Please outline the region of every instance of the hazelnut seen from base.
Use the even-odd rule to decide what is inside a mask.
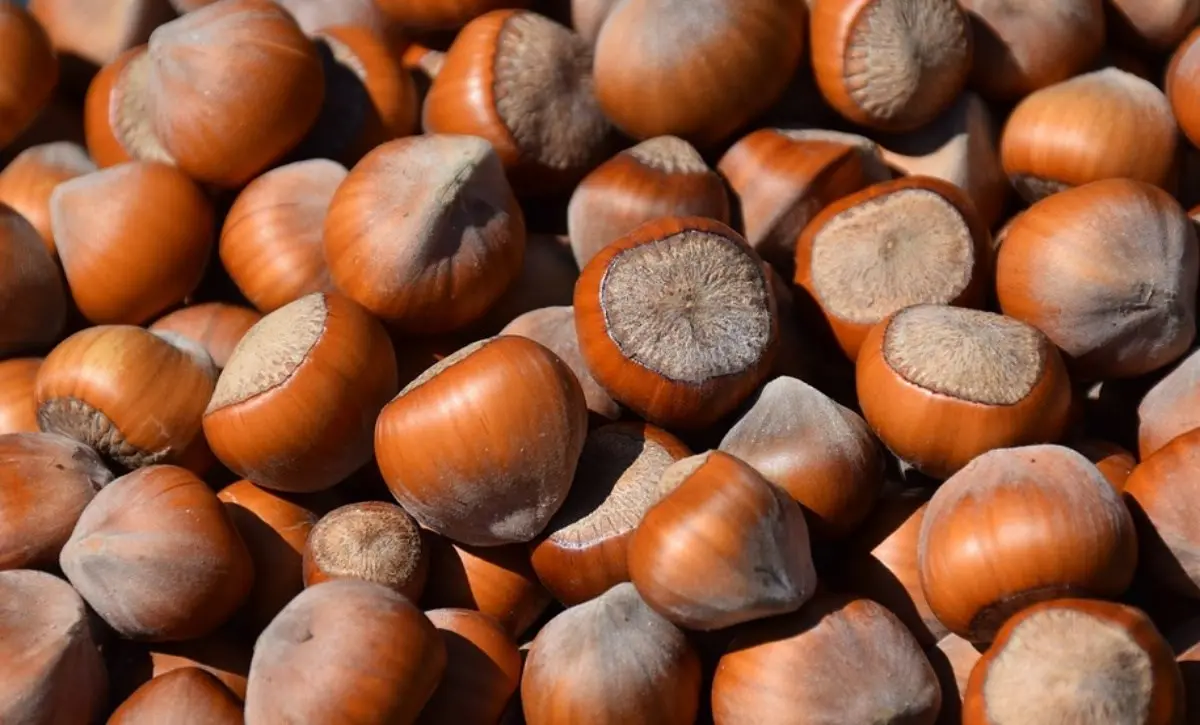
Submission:
[[[903,309],[872,329],[861,348],[856,371],[858,394],[864,417],[889,450],[927,475],[946,478],[977,456],[995,448],[1058,440],[1066,429],[1071,397],[1070,381],[1059,353],[1040,331],[1023,323],[994,313],[935,305],[919,305]]]
[[[770,371],[780,342],[776,299],[762,261],[737,233],[720,223],[709,219],[668,217],[644,224],[603,249],[585,267],[576,286],[574,304],[580,349],[595,379],[617,400],[652,423],[669,428],[702,428],[730,412],[750,394]]]

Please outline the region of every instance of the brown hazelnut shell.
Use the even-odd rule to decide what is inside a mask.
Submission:
[[[788,81],[806,52],[809,13],[804,0],[721,0],[700,4],[684,0],[629,0],[611,8],[596,39],[594,69],[596,95],[607,116],[627,135],[639,139],[673,134],[704,148],[715,146],[765,111],[784,94]]]
[[[306,540],[319,517],[312,507],[304,502],[241,480],[233,483],[220,490],[217,495],[246,546],[255,568],[255,579],[243,611],[253,627],[261,630],[303,589],[302,558]]]
[[[383,326],[356,304],[339,295],[313,293],[268,314],[243,337],[218,380],[203,419],[204,433],[214,453],[228,468],[258,485],[284,492],[307,493],[329,489],[369,461],[375,416],[398,386],[395,353]]]
[[[731,428],[720,443],[720,449],[751,465],[769,481],[785,491],[802,506],[810,530],[814,535],[826,538],[839,538],[850,534],[869,514],[884,485],[884,452],[861,416],[829,398],[815,388],[795,378],[780,376],[764,385],[755,402]]]
[[[730,212],[728,195],[723,182],[690,144],[676,137],[663,136],[647,140],[612,157],[590,172],[573,191],[567,210],[568,231],[576,264],[582,268],[605,246],[642,224],[664,216],[695,216],[711,218],[728,225]]]
[[[19,433],[27,432],[32,433],[39,432],[37,420],[37,405],[35,391],[36,375],[42,364],[42,358],[14,358],[0,361],[0,434]]]
[[[559,601],[569,606],[597,597],[615,585],[629,580],[627,551],[629,543],[644,513],[669,490],[660,485],[661,474],[673,463],[692,454],[685,444],[664,430],[641,423],[617,423],[596,428],[588,434],[568,497],[532,548],[531,562],[539,579]]]
[[[183,301],[198,288],[207,267],[214,236],[214,213],[210,202],[198,186],[177,169],[157,162],[130,162],[89,174],[59,184],[52,193],[50,204],[52,229],[73,300],[81,313],[93,324],[143,324]]]
[[[862,347],[856,369],[857,390],[864,417],[881,440],[892,452],[927,475],[945,478],[964,466],[978,455],[997,448],[1058,440],[1066,430],[1071,404],[1071,387],[1065,366],[1057,350],[1040,333],[1035,331],[1041,368],[1034,383],[1020,400],[1012,404],[993,405],[928,389],[914,383],[890,364],[884,348],[888,331],[899,315],[931,306],[916,306],[900,312],[871,329]],[[972,312],[981,316],[992,313]]]
[[[62,552],[59,563],[70,581],[105,621],[122,636],[153,641],[182,641],[206,635],[228,620],[248,596],[254,577],[253,564],[246,546],[214,492],[191,472],[173,466],[150,466],[125,475],[102,490],[84,512]]]
[[[88,328],[60,343],[44,361],[35,380],[39,427],[44,431],[65,435],[93,447],[103,456],[127,468],[180,460],[200,434],[200,417],[213,389],[215,372],[211,360],[200,348],[192,351],[141,328],[119,325]]]
[[[331,277],[338,289],[384,321],[407,332],[440,333],[456,330],[479,318],[516,278],[521,266],[525,243],[525,221],[494,151],[481,139],[467,136],[427,135],[394,140],[373,150],[353,168],[332,197],[324,224],[324,252]]]
[[[182,308],[160,318],[148,327],[152,331],[168,331],[176,333],[200,345],[209,355],[218,369],[224,368],[238,343],[250,328],[260,320],[262,315],[252,309],[222,302],[209,302]]]
[[[305,590],[287,605],[258,639],[250,672],[246,700],[246,715],[249,722],[305,722],[414,723],[420,711],[434,692],[446,666],[447,651],[433,624],[402,595],[373,582],[348,579],[327,582]],[[370,677],[360,675],[365,667]]]
[[[1118,494],[1103,476],[1083,455],[1062,446],[1039,445],[997,450],[979,456],[940,487],[931,499],[921,524],[918,557],[922,587],[932,611],[949,630],[975,643],[989,643],[1007,617],[1025,606],[1063,596],[1116,597],[1131,583],[1138,556],[1138,545],[1133,520]]]
[[[0,203],[0,357],[42,349],[57,340],[67,317],[67,298],[59,269],[35,228],[18,212]]]
[[[973,56],[972,32],[966,15],[953,0],[922,0],[905,6],[903,11],[880,0],[827,0],[813,5],[810,31],[813,73],[823,98],[842,116],[859,125],[890,131],[906,131],[926,124],[949,106],[965,85]]]
[[[1139,527],[1141,550],[1141,565],[1149,577],[1176,593],[1200,600],[1200,567],[1192,537],[1200,534],[1195,522],[1197,486],[1194,471],[1200,460],[1200,430],[1192,430],[1176,438],[1140,463],[1127,480],[1123,493]]]
[[[606,725],[613,722],[629,725],[689,725],[695,721],[699,707],[701,667],[697,653],[684,634],[642,601],[632,584],[626,583],[617,585],[599,597],[561,612],[541,629],[529,650],[521,685],[521,699],[526,725]]]
[[[198,668],[181,668],[151,680],[137,690],[115,710],[106,725],[151,725],[168,722],[186,722],[198,725],[239,725],[243,722],[241,701],[214,676]]]
[[[665,471],[659,487],[671,490],[644,514],[627,547],[629,577],[646,603],[673,622],[691,629],[712,630],[796,610],[813,596],[816,584],[807,528],[799,504],[741,460],[722,452],[714,451],[678,461]]]
[[[50,574],[27,570],[0,572],[0,643],[0,720],[7,723],[95,723],[106,705],[107,679],[91,615],[85,603],[69,584]]]
[[[97,492],[113,480],[113,475],[91,448],[68,438],[47,433],[18,433],[0,436],[0,569],[53,569],[80,516]]]
[[[361,579],[387,586],[414,602],[419,599],[427,580],[429,556],[416,522],[400,507],[386,502],[370,501],[344,505],[327,513],[312,527],[305,543],[302,566],[305,586],[310,587],[332,579],[349,578]]]
[[[438,630],[447,653],[446,668],[438,688],[423,709],[417,721],[420,725],[439,725],[443,723],[496,723],[519,687],[524,662],[512,637],[490,616],[466,609],[437,609],[425,613]]]
[[[587,408],[580,386],[566,364],[542,345],[520,336],[500,336],[475,343],[442,360],[399,393],[380,413],[375,430],[375,451],[380,470],[394,497],[426,528],[462,543],[486,546],[530,541],[542,530],[567,496],[587,430]]]
[[[1025,97],[1013,110],[1004,127],[1000,144],[1001,164],[1017,190],[1029,202],[1063,189],[1106,178],[1130,178],[1172,190],[1175,182],[1178,130],[1167,98],[1153,83],[1111,66],[1045,87]]]
[[[1184,686],[1170,647],[1146,614],[1132,607],[1108,602],[1077,599],[1062,599],[1034,605],[1010,618],[973,670],[965,692],[962,725],[984,725],[1016,723],[1033,714],[1061,722],[1097,722],[1125,711],[1137,713],[1134,721],[1148,725],[1166,725],[1184,722]],[[1055,689],[1025,688],[1032,673],[1049,670],[1057,660],[1065,666]],[[1107,636],[1094,632],[1096,638],[1089,644],[1078,620],[1089,620]],[[1149,684],[1149,692],[1139,692],[1138,702],[1126,701],[1122,688],[1135,689]],[[1017,660],[1002,668],[1010,649]],[[990,679],[1000,673],[1002,682],[991,686]],[[1042,656],[1049,665],[1037,666],[1037,658]]]
[[[885,722],[934,725],[941,702],[940,688],[934,672],[916,640],[891,612],[871,600],[827,597],[815,601],[800,612],[749,625],[736,636],[716,667],[712,692],[713,717],[715,725],[797,725],[804,722]]]
[[[522,544],[482,547],[475,547],[454,543],[440,536],[432,535],[427,538],[430,548],[430,573],[421,602],[424,609],[453,608],[469,608],[493,617],[514,638],[520,637],[543,613],[553,599],[540,583],[531,565],[529,548]]]
[[[323,250],[323,230],[327,212],[335,191],[346,177],[348,171],[338,163],[325,159],[313,159],[285,165],[264,173],[249,184],[238,196],[227,214],[220,234],[219,253],[223,266],[237,287],[256,308],[266,314],[307,294],[332,290]]]
[[[733,410],[762,382],[775,362],[779,337],[777,304],[774,292],[758,256],[735,231],[717,221],[696,217],[666,217],[644,224],[605,247],[584,268],[576,285],[574,304],[577,332],[582,354],[593,376],[613,398],[650,422],[669,428],[703,428]],[[611,269],[625,253],[644,247],[647,254],[655,254],[654,247],[674,239],[686,239],[690,234],[721,238],[732,247],[729,256],[741,256],[758,266],[761,276],[761,296],[769,330],[757,350],[758,356],[734,372],[691,380],[676,379],[627,355],[611,336],[609,312],[606,308],[605,289],[611,278]],[[652,261],[679,278],[677,283],[698,288],[709,285],[698,276],[707,261],[700,259],[674,261],[669,256],[659,261]]]
[[[316,48],[284,9],[266,0],[223,0],[185,15],[154,30],[147,43],[150,66],[147,84],[153,131],[178,166],[194,179],[226,188],[239,188],[270,166],[300,142],[316,120],[324,95],[324,75]]]
[[[9,2],[0,7],[0,77],[0,148],[7,146],[34,121],[38,114],[50,99],[58,80],[59,65],[50,40],[42,26],[22,5]]]
[[[1013,221],[996,258],[996,294],[1002,312],[1038,328],[1065,353],[1069,367],[1077,378],[1088,380],[1136,377],[1165,366],[1186,353],[1196,336],[1197,277],[1200,272],[1200,248],[1192,222],[1176,201],[1159,187],[1126,179],[1105,179],[1062,191],[1035,203]]]

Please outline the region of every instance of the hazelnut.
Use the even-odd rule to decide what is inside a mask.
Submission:
[[[447,651],[433,624],[402,595],[374,582],[350,579],[329,581],[307,589],[290,602],[261,635],[256,644],[248,682],[245,711],[247,722],[344,722],[412,724],[437,687],[447,663]]]
[[[297,493],[313,492],[331,488],[371,459],[371,434],[376,416],[398,384],[394,350],[382,325],[356,304],[336,294],[313,293],[279,308],[251,327],[238,344],[220,376],[203,417],[204,434],[217,458],[234,472],[260,485],[277,491]]]
[[[1109,602],[1063,599],[1034,605],[1013,616],[999,632],[997,638],[972,671],[964,700],[962,725],[1018,725],[1032,722],[1127,723],[1154,725],[1183,722],[1184,705],[1183,684],[1170,647],[1147,616],[1137,609]]]
[[[428,555],[417,523],[402,509],[394,504],[373,501],[342,506],[324,515],[310,531],[304,549],[303,569],[305,585],[310,587],[330,579],[349,578],[363,579],[387,586],[413,601],[419,599],[428,575]]]
[[[452,540],[473,545],[492,545],[530,541],[543,529],[567,496],[586,434],[587,413],[582,391],[571,370],[548,349],[524,337],[503,336],[476,342],[443,359],[403,389],[380,413],[375,430],[375,451],[380,470],[392,494],[421,525]]]
[[[747,464],[723,452],[713,451],[677,461],[664,471],[658,488],[667,492],[645,512],[628,545],[628,574],[645,602],[673,622],[691,629],[710,630],[796,610],[813,596],[817,580],[801,507],[782,490],[770,483]]]
[[[521,699],[527,725],[597,725],[620,722],[629,725],[691,725],[698,715],[701,680],[700,659],[684,633],[649,607],[630,583],[622,583],[600,596],[562,612],[545,625],[535,638],[527,658],[521,685]]]
[[[1072,391],[1060,354],[1040,331],[1017,320],[992,313],[937,305],[918,305],[901,310],[871,330],[861,348],[856,371],[858,394],[864,417],[882,441],[896,456],[929,476],[947,478],[983,452],[1002,447],[1056,441],[1066,431]]]
[[[74,587],[112,628],[123,636],[151,641],[178,641],[196,638],[211,632],[228,620],[248,596],[254,578],[253,564],[246,547],[219,500],[203,481],[184,469],[171,466],[149,466],[123,476],[101,490],[84,511],[61,553],[60,565]]]
[[[1132,579],[1139,552],[1132,519],[1117,493],[1095,466],[1080,454],[1062,446],[1040,445],[996,450],[981,455],[943,484],[932,497],[921,524],[918,553],[922,589],[935,616],[951,631],[975,643],[988,643],[1009,616],[1027,606],[1061,596],[1115,597],[1124,592]]]
[[[37,571],[16,570],[0,572],[0,680],[0,721],[7,723],[94,723],[106,705],[107,679],[87,606],[72,587],[57,577]]]
[[[778,349],[779,329],[775,295],[761,259],[737,233],[719,222],[696,217],[684,218],[666,217],[643,225],[604,248],[585,267],[576,286],[574,305],[580,349],[593,376],[613,398],[650,422],[668,428],[704,428],[733,410],[761,383],[771,369]]]
[[[439,609],[425,613],[438,630],[446,650],[446,669],[438,687],[422,711],[417,723],[424,725],[440,725],[444,723],[497,723],[507,704],[519,688],[523,666],[523,660],[512,637],[492,618],[479,612],[463,609]]]
[[[181,668],[151,680],[138,689],[115,710],[106,725],[152,725],[169,722],[186,722],[207,725],[239,725],[243,722],[241,701],[214,676],[198,668]]]
[[[51,569],[56,565],[61,551],[85,508],[97,492],[113,480],[113,476],[93,450],[69,438],[45,433],[16,433],[0,436],[0,569],[42,568]]]

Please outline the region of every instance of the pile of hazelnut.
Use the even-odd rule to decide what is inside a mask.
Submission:
[[[28,0],[0,0],[0,725],[1178,725],[1200,722],[1200,350],[1196,344],[1200,245],[1200,0]]]

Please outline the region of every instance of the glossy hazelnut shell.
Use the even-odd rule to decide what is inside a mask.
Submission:
[[[482,140],[463,136],[429,134],[396,140],[380,146],[358,162],[334,192],[325,220],[323,249],[331,278],[339,290],[395,329],[412,334],[452,333],[477,319],[496,301],[519,273],[524,251],[526,230],[524,217],[495,154]],[[403,170],[409,167],[422,168],[424,174],[437,174],[437,185]]]
[[[686,231],[697,231],[723,237],[753,257],[758,257],[738,234],[720,222],[697,217],[685,218],[666,217],[643,225],[605,247],[584,268],[576,285],[574,304],[580,349],[594,378],[618,401],[648,421],[669,428],[697,429],[709,425],[734,409],[762,382],[775,362],[779,339],[777,302],[772,288],[765,280],[771,327],[770,339],[758,360],[743,370],[733,374],[710,378],[700,383],[675,380],[627,357],[608,333],[608,322],[602,299],[602,290],[610,264],[625,251],[658,242]]]
[[[1040,445],[997,450],[984,454],[943,484],[932,497],[921,523],[918,553],[921,585],[931,609],[948,630],[980,645],[989,642],[1005,619],[1025,606],[1064,596],[1115,597],[1124,592],[1132,580],[1139,549],[1134,523],[1119,495],[1097,469],[1079,453],[1057,445]]]
[[[145,43],[155,27],[172,19],[175,15],[167,0],[119,0],[103,3],[101,8],[88,0],[31,0],[27,3],[29,10],[45,29],[58,55],[69,59],[66,63],[85,63],[94,67],[104,66],[120,53],[136,45]],[[64,76],[68,75],[68,69],[64,67]]]
[[[218,497],[246,546],[254,565],[255,579],[243,611],[253,626],[263,629],[304,587],[302,572],[302,557],[307,537],[318,519],[317,513],[302,502],[257,486],[245,479],[233,483],[218,491]]]
[[[1024,98],[1014,109],[1005,124],[1000,143],[1001,163],[1017,190],[1031,202],[1061,189],[1107,178],[1131,178],[1171,190],[1175,184],[1178,130],[1168,100],[1153,84],[1123,71],[1110,67],[1045,87]]]
[[[270,312],[309,293],[329,291],[332,287],[324,257],[322,235],[326,215],[335,191],[347,174],[346,169],[336,162],[325,159],[313,159],[278,167],[256,178],[240,193],[227,214],[220,236],[219,251],[222,264],[238,288],[257,309]]]
[[[151,641],[183,641],[207,635],[229,619],[249,594],[255,574],[248,550],[215,494],[203,481],[184,469],[171,466],[151,466],[128,474],[104,488],[87,508],[60,556],[60,565],[70,581],[104,620],[122,636]]]
[[[870,330],[861,348],[856,368],[857,391],[864,417],[890,451],[928,475],[945,478],[964,466],[979,454],[998,448],[1058,440],[1065,431],[1071,406],[1071,388],[1066,368],[1059,354],[1048,341],[1044,343],[1045,366],[1038,381],[1024,398],[1014,405],[984,405],[925,389],[911,382],[890,366],[883,352],[884,338],[893,315]]]
[[[153,130],[178,167],[197,180],[226,188],[239,188],[284,156],[303,138],[317,118],[324,95],[324,74],[314,43],[304,35],[290,14],[275,4],[258,0],[226,0],[185,15],[156,29],[149,38],[148,51],[152,63],[147,83]]]
[[[37,421],[37,405],[35,393],[35,385],[37,373],[42,363],[42,358],[13,358],[0,362],[0,434],[19,433],[27,432],[31,433],[40,432]]]
[[[440,633],[447,655],[446,669],[436,690],[416,721],[422,725],[439,725],[443,723],[497,723],[509,701],[518,690],[523,667],[523,659],[513,638],[491,617],[474,611],[461,609],[438,609],[425,613]]]
[[[198,668],[181,668],[151,680],[136,691],[115,710],[106,725],[149,725],[168,722],[187,722],[199,725],[239,725],[243,722],[241,701],[214,676]]]
[[[0,685],[0,720],[9,723],[96,723],[106,705],[107,681],[105,668],[98,649],[98,634],[85,603],[67,582],[50,574],[28,570],[0,571]]]
[[[50,98],[58,81],[59,67],[50,39],[40,24],[23,6],[15,3],[5,3],[0,8],[0,80],[0,147],[5,147],[30,125]]]
[[[934,724],[943,698],[934,672],[916,640],[890,611],[870,600],[824,596],[797,613],[753,623],[739,631],[717,665],[711,689],[714,725],[797,725],[813,722]]]
[[[422,526],[465,544],[489,546],[529,541],[541,531],[566,498],[586,436],[587,410],[582,391],[571,370],[548,349],[521,336],[500,336],[462,350],[411,384],[382,410],[375,428],[375,451],[380,470],[394,497]]]
[[[100,169],[136,160],[153,160],[169,164],[173,162],[170,156],[161,146],[151,127],[147,102],[148,95],[143,83],[131,83],[130,67],[148,62],[146,45],[138,45],[119,54],[111,61],[101,67],[90,82],[85,99],[83,116],[85,141],[89,153]]]
[[[38,350],[57,340],[66,320],[67,300],[59,269],[35,228],[15,210],[0,203],[0,357]]]
[[[751,465],[769,481],[785,491],[802,506],[810,530],[816,536],[827,539],[843,538],[853,532],[870,513],[884,484],[885,454],[864,420],[855,412],[835,402],[813,387],[793,378],[781,376],[765,384],[755,402],[724,436],[719,448]]]
[[[807,45],[808,13],[805,0],[717,0],[701,4],[685,0],[629,0],[611,9],[596,39],[594,71],[597,97],[607,116],[627,135],[640,139],[669,134],[681,137],[701,147],[715,146],[769,108],[784,93],[788,80],[803,56]]]
[[[1069,0],[1055,4],[1029,3],[1008,4],[991,0],[962,0],[963,8],[972,19],[976,48],[970,84],[988,98],[1000,101],[1014,101],[1039,89],[1067,79],[1088,69],[1105,45],[1105,7],[1101,0]]]
[[[794,500],[740,460],[718,450],[674,464],[678,468],[697,463],[676,486],[645,513],[627,546],[629,577],[646,603],[674,623],[692,629],[713,630],[796,610],[812,597],[817,582],[803,513]],[[670,469],[663,476],[676,474]]]
[[[39,428],[72,437],[97,449],[104,456],[128,468],[179,460],[200,434],[200,417],[211,394],[214,379],[210,361],[193,357],[190,353],[145,330],[130,326],[101,326],[84,329],[59,344],[43,362],[36,379]]]
[[[73,299],[80,312],[93,324],[144,324],[194,293],[205,273],[213,243],[214,213],[210,202],[198,186],[177,169],[157,162],[129,162],[59,184],[51,195],[52,229]]]
[[[843,351],[852,361],[857,359],[869,332],[880,320],[870,323],[861,323],[845,319],[825,307],[813,279],[812,266],[813,246],[816,235],[833,219],[861,205],[877,203],[880,198],[909,190],[922,190],[935,194],[956,210],[971,237],[973,253],[973,264],[968,283],[956,297],[944,303],[952,306],[979,308],[985,303],[990,269],[990,234],[971,201],[961,189],[950,183],[930,177],[913,176],[878,183],[842,197],[822,209],[803,230],[795,244],[795,283],[804,288],[821,307],[823,315]],[[922,300],[912,304],[944,302],[940,300]]]
[[[728,194],[720,177],[711,168],[701,172],[690,170],[666,169],[644,162],[636,156],[636,147],[614,156],[590,172],[578,185],[572,193],[567,212],[571,245],[577,266],[583,268],[603,247],[642,224],[664,216],[702,216],[728,224],[730,212]]]
[[[507,8],[493,11],[472,20],[457,35],[441,61],[422,107],[422,127],[427,134],[458,134],[478,136],[487,140],[495,150],[515,191],[524,196],[550,196],[576,183],[583,174],[603,159],[606,151],[606,122],[591,96],[587,74],[569,84],[564,80],[563,89],[589,100],[590,104],[578,100],[573,115],[560,118],[547,118],[540,122],[545,126],[564,126],[557,132],[567,137],[559,140],[554,133],[526,142],[565,145],[568,139],[589,145],[582,148],[558,149],[569,154],[550,163],[538,157],[543,149],[525,147],[512,125],[523,119],[505,116],[500,110],[504,100],[500,92],[501,68],[507,63],[523,62],[551,67],[565,79],[581,72],[579,59],[564,54],[569,52],[564,43],[546,44],[546,50],[533,53],[537,36],[526,39],[524,46],[514,44],[509,53],[523,53],[527,61],[518,61],[501,54],[501,39],[509,25],[523,16],[533,16],[543,23],[553,23],[532,12]],[[527,114],[550,111],[525,102]],[[582,134],[571,124],[589,124],[590,134]],[[515,85],[509,92],[516,94],[532,92]],[[510,102],[519,109],[520,99]]]
[[[1094,618],[1120,629],[1146,652],[1153,688],[1146,708],[1138,722],[1148,725],[1164,725],[1182,723],[1184,695],[1183,683],[1171,649],[1148,617],[1138,609],[1110,602],[1079,599],[1060,599],[1032,605],[1008,620],[998,633],[995,640],[973,669],[964,694],[962,724],[967,725],[987,725],[993,721],[989,718],[985,684],[991,667],[1007,646],[1016,644],[1010,639],[1020,625],[1031,618],[1056,610],[1073,611],[1079,615]],[[1097,680],[1094,684],[1103,687],[1103,680]]]
[[[1188,351],[1196,336],[1196,299],[1200,254],[1194,227],[1179,204],[1159,187],[1124,179],[1104,179],[1060,192],[1035,203],[1012,222],[996,258],[996,296],[1003,313],[1039,328],[1063,351],[1072,373],[1079,380],[1106,380],[1137,377],[1170,364]]]
[[[597,512],[607,501],[618,476],[643,476],[650,479],[641,484],[629,483],[640,488],[654,488],[661,473],[633,471],[647,447],[654,446],[670,461],[677,461],[692,454],[685,444],[666,431],[647,424],[633,423],[619,423],[594,429],[585,445],[571,490],[563,506],[532,548],[531,561],[539,579],[559,601],[569,606],[597,597],[615,585],[629,580],[627,550],[638,523],[620,520],[633,513],[623,506],[609,514],[609,522],[599,521],[584,529],[581,538],[560,535],[562,530]],[[624,448],[617,440],[630,441],[624,446],[637,446],[636,452]],[[596,471],[617,474],[613,478],[601,477]],[[647,494],[648,502],[653,503],[653,494]]]
[[[87,151],[77,144],[67,141],[62,141],[33,146],[21,152],[0,172],[0,202],[7,205],[22,215],[37,231],[52,254],[56,256],[56,252],[50,218],[50,197],[53,190],[59,183],[96,170],[96,164],[87,156]]]
[[[219,400],[215,395],[203,417],[204,433],[215,455],[231,470],[261,486],[289,493],[307,493],[328,489],[343,480],[369,460],[374,418],[397,386],[395,353],[384,328],[360,307],[342,296],[328,293],[320,296],[320,331],[294,367],[276,385],[238,399]],[[262,372],[271,361],[256,358],[255,348],[241,345],[232,356],[247,355],[249,366],[257,365]],[[297,305],[313,303],[312,295],[290,304]],[[269,334],[282,335],[287,331],[275,329]]]
[[[421,709],[432,695],[446,667],[447,652],[433,624],[404,597],[381,585],[358,580],[335,580],[307,589],[290,602],[258,639],[251,668],[246,699],[246,715],[249,722],[287,722],[414,723]]]
[[[430,574],[421,602],[424,609],[453,608],[469,608],[493,617],[514,638],[520,637],[545,611],[553,599],[540,583],[531,565],[528,547],[523,544],[501,546],[473,547],[454,543],[442,537],[434,535],[428,537],[430,548]]]

